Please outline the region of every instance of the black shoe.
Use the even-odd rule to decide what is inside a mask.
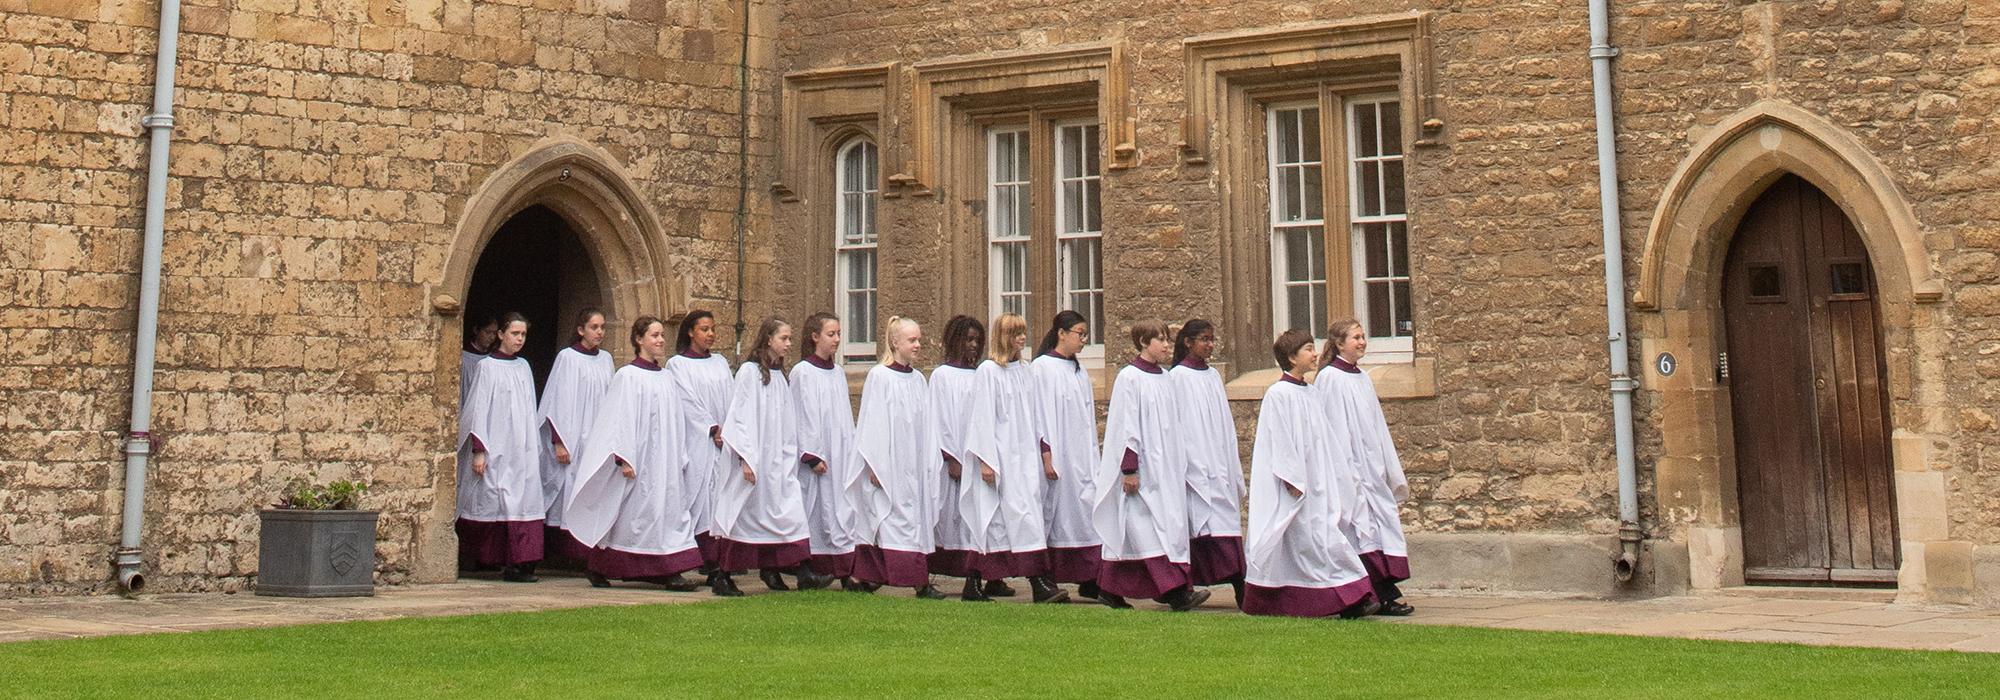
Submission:
[[[1343,619],[1356,619],[1377,613],[1381,606],[1371,597],[1348,607],[1339,612],[1338,616]]]
[[[721,574],[710,577],[708,584],[714,595],[721,597],[741,597],[746,594],[736,585],[731,577]]]
[[[1169,595],[1166,602],[1174,612],[1185,612],[1196,608],[1210,598],[1210,592],[1204,589],[1183,588]]]
[[[1133,607],[1121,596],[1101,591],[1095,598],[1101,603],[1113,609],[1130,609]]]
[[[533,570],[510,566],[503,568],[502,580],[507,582],[524,583],[532,583],[540,581],[530,572]]]
[[[1245,582],[1240,576],[1231,582],[1233,590],[1236,606],[1239,610],[1242,608],[1245,597]]]
[[[796,571],[798,582],[797,589],[802,590],[812,590],[829,588],[834,580],[832,576],[818,574],[801,565]]]
[[[1375,614],[1387,616],[1409,616],[1415,612],[1414,606],[1398,601],[1392,601],[1381,605]]]
[[[1003,579],[993,579],[985,582],[982,592],[986,595],[992,597],[1011,597],[1015,596],[1019,593],[1010,587]]]
[[[841,579],[843,591],[856,592],[866,594],[871,594],[878,590],[880,586],[872,582],[862,581],[849,577]]]
[[[1076,592],[1078,597],[1088,600],[1102,600],[1101,590],[1095,581],[1090,581],[1079,584]]]
[[[610,587],[610,583],[607,578],[600,574],[595,572],[587,572],[586,577],[592,587],[597,588],[606,588]]]
[[[982,592],[980,580],[977,576],[968,576],[965,580],[965,584],[960,597],[962,601],[973,602],[993,602],[992,598]]]
[[[776,591],[788,591],[792,589],[784,582],[781,574],[774,570],[762,570],[760,573],[760,580],[766,585],[769,590]]]
[[[1069,592],[1054,584],[1044,577],[1030,577],[1029,581],[1033,595],[1034,603],[1046,603],[1051,604],[1068,602],[1070,598]]]
[[[700,584],[687,579],[680,574],[672,574],[659,582],[666,590],[674,592],[691,592],[697,590]]]
[[[916,590],[915,597],[920,599],[937,600],[943,600],[948,598],[947,595],[937,590],[935,586],[927,584]]]

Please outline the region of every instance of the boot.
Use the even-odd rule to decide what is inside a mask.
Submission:
[[[1077,590],[1077,596],[1087,600],[1102,600],[1101,591],[1095,580],[1079,584]]]
[[[532,572],[532,567],[512,566],[505,566],[502,571],[502,579],[507,582],[524,583],[532,583],[540,581]]]
[[[1379,610],[1380,605],[1374,598],[1369,597],[1342,610],[1337,615],[1342,619],[1356,619],[1374,614]]]
[[[1113,609],[1131,609],[1132,607],[1123,597],[1113,594],[1107,592],[1099,591],[1095,597],[1097,601]]]
[[[741,597],[746,594],[736,585],[731,577],[722,573],[718,573],[709,577],[708,584],[714,595],[721,597]]]
[[[1005,579],[993,579],[985,582],[983,589],[983,593],[988,596],[997,598],[1006,597],[1012,597],[1017,595],[1017,591],[1006,584]]]
[[[1029,577],[1029,581],[1033,595],[1034,603],[1064,603],[1069,601],[1069,592],[1052,583],[1047,577]]]
[[[778,571],[770,569],[765,569],[760,571],[760,579],[767,587],[770,591],[788,591],[792,589],[787,585]]]
[[[606,588],[610,587],[610,583],[605,576],[593,571],[586,572],[586,577],[592,587],[597,588]]]
[[[833,581],[833,577],[819,574],[813,571],[806,565],[801,565],[795,571],[798,581],[798,590],[811,590],[828,588]]]
[[[1186,587],[1182,587],[1164,596],[1162,602],[1166,603],[1173,612],[1185,612],[1191,610],[1205,602],[1210,596],[1209,590]]]
[[[1245,582],[1242,576],[1238,575],[1230,583],[1234,593],[1235,602],[1239,610],[1242,608],[1245,594]]]
[[[940,591],[938,591],[934,585],[926,584],[916,590],[915,597],[920,599],[935,600],[945,600],[948,596]]]
[[[871,582],[861,581],[850,577],[846,577],[841,579],[843,591],[854,592],[869,594],[875,592],[880,586]]]
[[[983,593],[981,589],[981,579],[977,576],[967,576],[960,598],[964,601],[971,602],[992,602],[992,598]]]
[[[695,582],[687,579],[680,574],[673,574],[660,581],[661,584],[666,590],[676,592],[690,592],[695,590],[700,586]]]
[[[1400,617],[1412,615],[1415,611],[1414,607],[1400,601],[1392,601],[1381,604],[1375,614]]]

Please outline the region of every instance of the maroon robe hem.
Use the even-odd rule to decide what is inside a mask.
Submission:
[[[1407,556],[1388,555],[1378,550],[1361,554],[1360,557],[1371,579],[1381,580],[1391,584],[1407,580],[1410,575]]]
[[[593,550],[588,556],[588,570],[608,578],[631,580],[662,578],[697,569],[704,563],[697,547],[669,554],[646,554],[623,551],[606,547]]]
[[[853,576],[863,581],[880,585],[917,588],[931,584],[925,553],[880,548],[873,545],[859,545],[856,550]]]
[[[810,558],[810,542],[806,539],[782,543],[759,543],[743,542],[725,538],[716,538],[717,564],[725,571],[749,571],[755,569],[791,569]]]
[[[962,577],[969,575],[968,562],[976,553],[969,550],[940,548],[932,552],[927,558],[928,573],[941,576]]]
[[[1205,586],[1231,582],[1239,579],[1246,572],[1242,536],[1198,536],[1190,540],[1190,579],[1194,586]]]
[[[454,523],[459,540],[461,559],[482,567],[523,565],[539,562],[544,554],[544,519],[512,521],[483,521],[460,518]]]
[[[1086,583],[1096,581],[1102,564],[1100,557],[1101,545],[1090,545],[1082,547],[1051,547],[1046,550],[1047,569],[1045,575],[1056,583]]]
[[[1139,560],[1104,560],[1101,566],[1097,582],[1101,590],[1126,598],[1154,599],[1189,584],[1188,564],[1171,562],[1164,554]]]
[[[1303,617],[1323,617],[1337,614],[1341,611],[1372,596],[1370,581],[1365,577],[1336,586],[1323,588],[1292,586],[1267,587],[1252,583],[1246,584],[1242,609],[1246,614]]]
[[[853,576],[855,571],[857,556],[856,552],[848,552],[837,554],[811,554],[810,565],[813,572],[820,575],[844,578]]]
[[[987,580],[1017,577],[1032,577],[1045,575],[1047,568],[1047,550],[1036,550],[1028,552],[1003,551],[983,554],[974,552],[968,555],[966,562],[967,575],[976,575]]]

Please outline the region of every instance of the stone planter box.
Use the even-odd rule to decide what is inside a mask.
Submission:
[[[259,570],[254,593],[265,596],[318,597],[371,596],[374,590],[373,579],[378,511],[266,509],[260,511]]]

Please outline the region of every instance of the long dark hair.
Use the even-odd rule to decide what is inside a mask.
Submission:
[[[944,357],[946,362],[967,368],[976,367],[985,344],[985,327],[979,320],[965,315],[956,315],[947,322],[943,335]],[[979,342],[967,343],[972,338],[977,338]]]
[[[1213,331],[1214,325],[1205,319],[1191,319],[1184,323],[1175,337],[1172,364],[1179,365],[1191,352],[1191,344],[1203,331]]]
[[[1055,348],[1061,332],[1079,323],[1087,323],[1087,319],[1081,314],[1073,310],[1063,310],[1055,316],[1049,329],[1044,335],[1035,352],[1035,356],[1046,354]]]
[[[770,347],[770,341],[778,332],[788,327],[788,323],[776,316],[766,318],[759,326],[751,354],[747,361],[755,362],[760,372],[762,384],[770,384],[772,368],[776,366],[782,377],[785,370],[782,364],[785,359]]]
[[[691,347],[691,334],[698,321],[705,319],[714,319],[713,314],[707,310],[696,309],[690,311],[685,315],[677,328],[675,346],[675,353],[684,353]]]
[[[801,351],[800,360],[804,361],[813,356],[816,343],[812,338],[824,328],[826,323],[839,321],[838,317],[830,313],[820,312],[814,314],[808,318],[800,329],[804,335],[804,339],[800,343]],[[835,350],[837,356],[840,350]]]
[[[576,329],[586,325],[592,317],[603,317],[604,313],[596,307],[585,307],[575,316],[570,338],[567,344],[573,346],[581,342],[581,335]]]

